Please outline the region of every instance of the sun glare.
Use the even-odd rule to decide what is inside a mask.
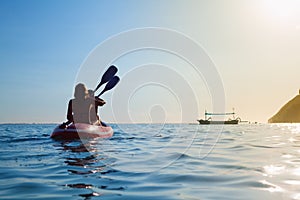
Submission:
[[[272,13],[273,14],[281,18],[288,18],[290,16],[291,12],[291,8],[288,2],[287,2],[283,0],[272,0],[270,4],[269,2],[269,6],[270,10]]]
[[[277,20],[289,20],[290,18],[295,16],[296,13],[297,15],[297,10],[298,10],[300,5],[300,1],[296,0],[265,0],[265,5],[264,5],[267,9],[267,15],[271,15],[273,17],[277,18]]]

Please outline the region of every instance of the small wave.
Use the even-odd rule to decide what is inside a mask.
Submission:
[[[276,147],[264,145],[260,145],[248,144],[248,145],[252,147],[259,148],[267,149],[276,148]]]
[[[34,137],[30,137],[28,138],[19,138],[8,141],[11,143],[28,142],[37,141],[46,141],[44,140],[49,138]]]

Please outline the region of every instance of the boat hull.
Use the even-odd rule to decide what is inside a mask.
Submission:
[[[204,120],[200,119],[202,120],[196,120],[200,123],[199,124],[205,125],[214,124],[220,124],[231,125],[238,124],[239,122],[239,120],[234,120],[220,121]]]
[[[81,139],[100,138],[109,138],[113,136],[113,130],[109,125],[108,127],[91,125],[89,124],[77,123],[71,125],[64,129],[63,129],[58,126],[55,128],[50,137],[54,139],[61,140],[66,140]]]

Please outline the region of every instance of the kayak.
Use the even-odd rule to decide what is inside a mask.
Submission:
[[[60,128],[60,126],[57,126],[52,133],[50,137],[54,139],[64,140],[81,139],[100,138],[109,138],[113,136],[113,130],[110,126],[104,127],[106,126],[99,126],[81,123],[70,124],[67,128]]]

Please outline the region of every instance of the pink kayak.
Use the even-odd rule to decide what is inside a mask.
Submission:
[[[106,126],[98,126],[87,124],[81,123],[77,123],[71,125],[64,129],[59,127],[59,126],[56,127],[51,135],[51,138],[56,139],[66,140],[75,139],[80,139],[99,138],[109,138],[113,136],[113,130],[110,126],[104,127]]]

